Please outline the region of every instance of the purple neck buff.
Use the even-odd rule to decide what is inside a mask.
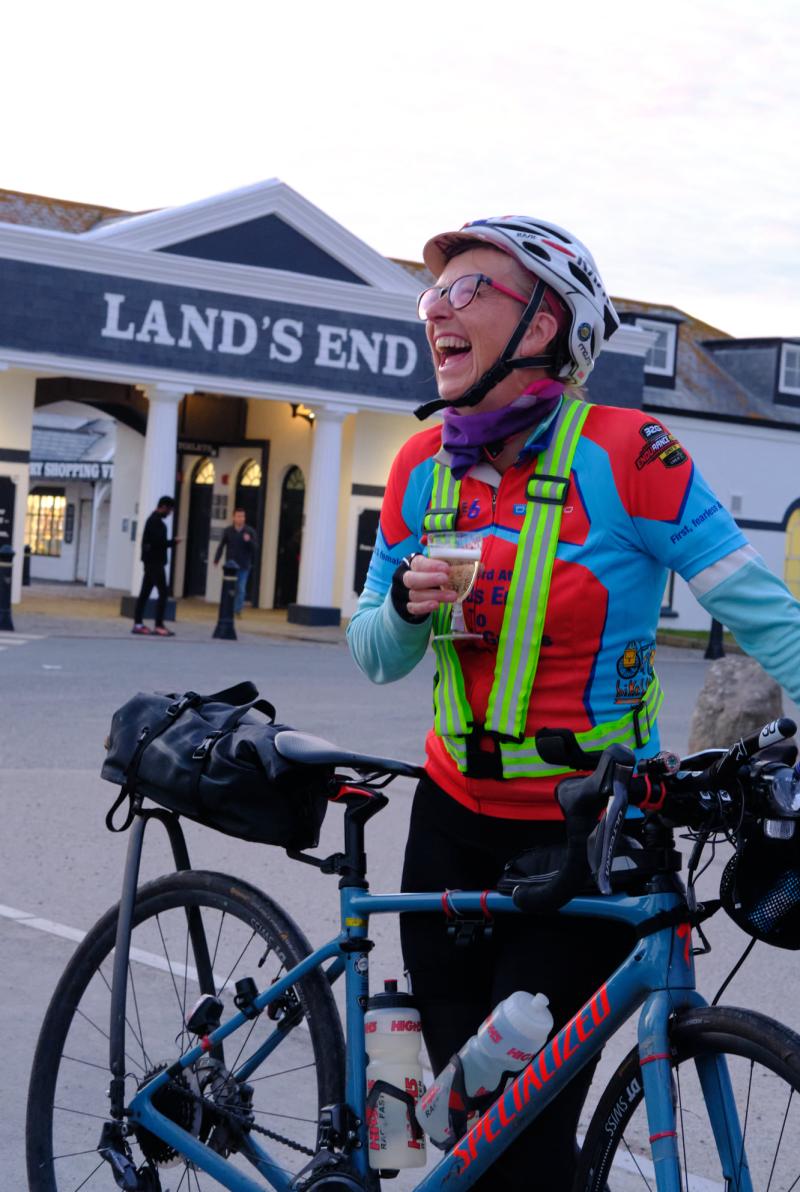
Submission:
[[[451,456],[451,471],[456,479],[461,479],[468,470],[481,459],[487,446],[503,442],[523,430],[532,430],[554,409],[564,390],[564,383],[545,378],[532,383],[522,395],[509,405],[483,413],[464,415],[457,409],[449,408],[443,412],[442,445]]]

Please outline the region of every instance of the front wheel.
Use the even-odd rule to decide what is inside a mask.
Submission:
[[[236,981],[249,976],[261,992],[311,952],[306,938],[276,903],[248,884],[213,872],[187,871],[160,878],[139,888],[135,905],[128,973],[126,1020],[126,1102],[146,1081],[197,1043],[184,1026],[201,993],[214,992],[224,1003],[223,1021],[233,1013]],[[243,1154],[251,1135],[270,1153],[278,1183],[304,1166],[315,1146],[319,1107],[342,1100],[344,1042],[339,1016],[325,974],[318,968],[295,984],[281,1002],[244,1026],[156,1096],[153,1102],[165,1115],[255,1177]],[[111,978],[118,911],[115,906],[91,929],[69,962],[47,1011],[35,1054],[29,1094],[26,1132],[29,1192],[112,1192],[118,1187],[111,1167],[97,1152],[103,1122],[109,1117],[109,1034]],[[222,1187],[160,1139],[140,1128],[127,1138],[137,1168],[146,1168],[153,1188],[200,1192]],[[271,1034],[280,1042],[245,1079],[236,1075]],[[237,1123],[250,1120],[257,1130],[237,1129]]]
[[[727,1007],[710,1007],[679,1013],[670,1034],[682,1190],[689,1192],[789,1192],[800,1188],[800,1036],[759,1013]],[[585,1138],[573,1192],[653,1192],[657,1186],[651,1156],[638,1051],[635,1047],[620,1065],[598,1103]],[[729,1149],[734,1155],[724,1171],[698,1074],[704,1059],[722,1056],[726,1060],[738,1116],[739,1137]]]

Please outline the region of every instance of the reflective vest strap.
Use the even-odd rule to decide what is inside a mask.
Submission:
[[[434,687],[434,729],[438,736],[464,736],[473,730],[473,716],[466,696],[462,670],[456,651],[451,640],[439,640],[433,639],[432,644],[437,665],[437,680]],[[434,463],[431,503],[423,519],[423,528],[426,532],[455,531],[459,505],[461,482],[454,478],[449,467],[438,462]],[[439,605],[433,617],[433,633],[438,635],[449,631],[452,615],[452,605]]]
[[[563,505],[567,495],[571,465],[590,406],[578,399],[565,398],[550,445],[539,457],[536,470],[527,486],[528,503],[521,532],[499,640],[494,680],[487,707],[486,729],[505,737],[521,739],[526,723],[528,707],[538,664],[553,566],[556,555]]]
[[[454,478],[449,467],[437,461],[434,464],[432,490],[430,504],[423,518],[423,530],[427,531],[455,531],[459,504],[461,482]]]
[[[472,731],[474,720],[466,695],[462,669],[452,640],[434,638],[432,643],[437,666],[437,677],[434,688],[434,731],[441,737],[464,737]],[[434,634],[448,633],[452,615],[452,605],[440,605],[433,617]]]
[[[601,751],[611,744],[622,744],[634,750],[647,744],[652,734],[652,728],[663,701],[663,691],[657,676],[655,675],[641,703],[615,720],[575,734],[576,740],[582,748],[592,751]],[[519,742],[503,741],[500,745],[504,778],[525,777],[559,777],[571,772],[568,768],[553,766],[542,759],[537,750],[535,738],[527,738]]]

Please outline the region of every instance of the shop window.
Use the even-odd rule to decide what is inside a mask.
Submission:
[[[788,520],[786,536],[786,551],[784,577],[786,584],[796,599],[800,600],[800,509],[795,509]]]
[[[780,392],[800,396],[800,346],[783,343],[781,353],[781,360],[779,388]]]
[[[31,554],[37,556],[60,557],[64,538],[64,528],[66,505],[65,490],[34,488],[28,495],[26,515],[25,536],[25,545],[30,547]]]

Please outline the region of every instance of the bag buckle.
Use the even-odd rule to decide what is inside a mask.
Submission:
[[[222,735],[221,731],[214,731],[206,736],[195,749],[192,754],[192,760],[203,760],[211,750],[215,741]]]
[[[647,744],[652,734],[649,708],[643,700],[632,710],[633,725],[634,735],[637,747],[640,748]],[[646,731],[646,737],[642,729],[642,722]]]
[[[182,712],[202,699],[197,693],[191,691],[186,693],[177,701],[167,707],[165,711],[168,717],[175,718],[182,714]]]
[[[530,477],[527,487],[526,494],[529,501],[547,504],[564,506],[567,498],[569,485],[569,476],[565,477],[556,476],[543,473],[535,473]],[[544,495],[540,490],[546,483],[555,486],[552,495]]]

